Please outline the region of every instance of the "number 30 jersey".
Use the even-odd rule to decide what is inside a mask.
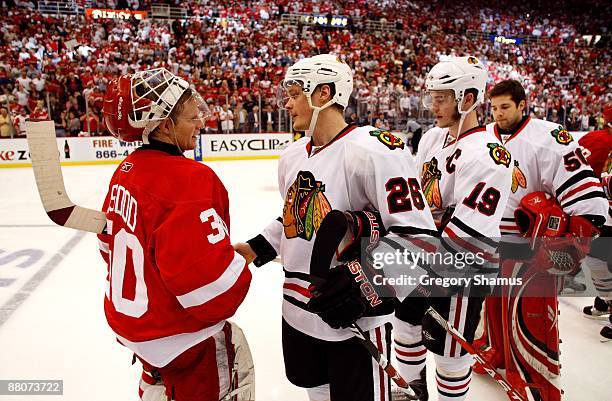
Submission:
[[[452,251],[476,253],[483,251],[486,268],[496,268],[498,260],[496,250],[500,235],[499,225],[510,194],[512,157],[495,135],[486,131],[484,127],[477,127],[461,134],[456,142],[451,140],[448,129],[436,127],[429,130],[420,141],[417,157],[423,191],[434,216],[441,226],[442,245]]]
[[[340,341],[354,336],[349,329],[334,330],[316,315],[307,310],[306,305],[310,298],[309,287],[310,259],[317,231],[323,218],[331,209],[346,210],[375,210],[379,211],[386,229],[391,232],[403,232],[410,227],[410,233],[435,234],[435,226],[420,189],[414,158],[402,140],[385,131],[369,126],[360,127],[349,125],[327,144],[319,148],[313,148],[310,138],[303,138],[290,145],[281,156],[278,169],[278,185],[284,204],[282,216],[270,224],[261,234],[282,258],[285,272],[285,282],[283,288],[283,318],[293,327],[310,336],[330,341]],[[390,315],[360,318],[359,324],[365,331],[379,326],[390,319]]]
[[[101,253],[108,266],[108,281],[104,305],[107,320],[120,342],[153,366],[163,367],[183,352],[221,330],[227,318],[231,317],[245,297],[249,287],[251,275],[244,259],[234,251],[229,238],[229,205],[227,192],[220,180],[210,168],[185,157],[175,148],[158,142],[154,142],[135,151],[122,162],[113,175],[103,207],[107,217],[107,233],[98,236]]]

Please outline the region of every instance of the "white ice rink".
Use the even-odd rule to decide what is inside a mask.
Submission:
[[[138,401],[137,386],[140,370],[138,364],[131,366],[132,354],[115,341],[104,317],[103,304],[106,268],[97,250],[97,241],[94,235],[54,226],[42,209],[30,168],[0,169],[0,379],[63,379],[64,396],[0,396],[0,400]],[[305,392],[291,385],[284,376],[280,339],[282,271],[278,264],[270,264],[253,271],[253,282],[247,298],[235,318],[248,338],[255,360],[257,401],[307,401]],[[610,362],[612,358],[612,343],[600,344],[598,332],[604,323],[583,318],[580,311],[591,299],[566,298],[561,301],[560,329],[562,341],[562,370],[566,401],[612,401]],[[234,242],[249,239],[281,212],[282,204],[276,185],[276,160],[264,161],[238,161],[209,163],[226,185],[230,194],[231,234]],[[92,208],[100,207],[115,165],[102,166],[64,167],[66,187],[74,202]],[[469,400],[506,400],[506,396],[490,378],[475,376],[472,382]],[[433,369],[429,369],[431,401],[436,399]]]

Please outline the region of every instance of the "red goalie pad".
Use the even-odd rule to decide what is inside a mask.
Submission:
[[[528,399],[546,401],[560,401],[562,392],[559,380],[561,367],[559,356],[558,302],[555,296],[540,297],[526,296],[524,294],[537,292],[542,288],[552,288],[554,294],[558,289],[561,278],[539,273],[526,264],[509,261],[502,267],[505,276],[521,276],[523,280],[523,285],[510,289],[509,298],[503,300],[502,307],[505,336],[505,364],[508,381],[516,388],[520,388],[523,396],[531,395]]]

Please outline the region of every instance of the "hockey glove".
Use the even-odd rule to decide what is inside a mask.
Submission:
[[[580,261],[586,254],[590,248],[591,240],[599,235],[599,230],[586,218],[579,216],[568,216],[554,198],[542,192],[535,192],[525,196],[521,201],[520,205],[515,212],[515,219],[524,237],[531,238],[531,246],[535,253],[529,264],[540,271],[545,271],[555,275],[569,274],[579,268]]]
[[[353,260],[360,260],[361,256],[361,243],[362,239],[368,241],[366,247],[368,251],[376,245],[381,237],[384,237],[387,233],[382,221],[380,213],[376,211],[345,211],[344,214],[346,218],[348,229],[337,250],[337,259],[341,262],[347,262]]]
[[[310,290],[312,297],[306,306],[310,311],[317,314],[324,321],[334,329],[345,328],[350,326],[363,316],[366,310],[366,302],[362,295],[359,285],[354,279],[348,265],[338,265],[330,270],[327,278],[321,285],[311,285]]]

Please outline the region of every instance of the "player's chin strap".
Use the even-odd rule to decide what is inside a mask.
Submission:
[[[461,116],[459,122],[459,124],[457,132],[457,136],[455,139],[454,146],[453,150],[455,150],[458,142],[458,140],[462,132],[463,124],[467,115],[476,109],[480,104],[481,103],[477,101],[466,111],[461,111],[461,106],[459,103],[457,106],[458,111]]]
[[[327,108],[336,102],[332,99],[322,106],[318,107],[312,105],[311,98],[310,96],[307,96],[308,103],[309,105],[313,110],[313,112],[309,128],[308,129],[305,134],[307,137],[311,137],[315,129],[318,118],[319,112]]]

